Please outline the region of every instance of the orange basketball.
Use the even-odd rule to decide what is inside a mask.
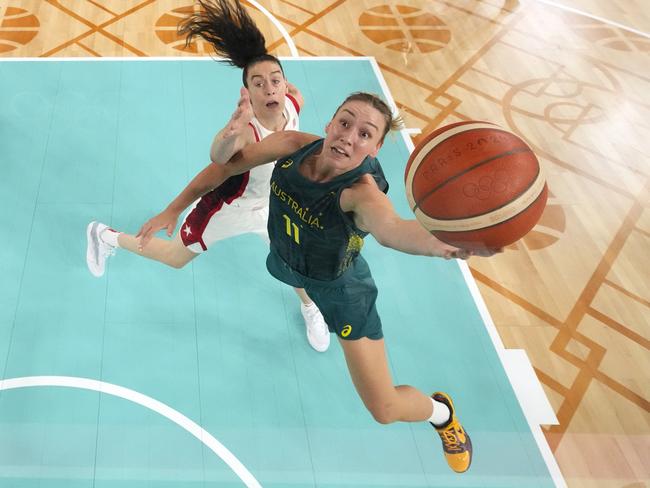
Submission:
[[[548,190],[537,159],[531,149],[522,139],[492,123],[476,121],[468,121],[449,125],[438,129],[419,142],[410,157],[405,172],[406,193],[410,206],[419,222],[439,239],[454,246],[470,249],[493,248],[506,246],[520,239],[533,228],[540,218],[546,204]]]

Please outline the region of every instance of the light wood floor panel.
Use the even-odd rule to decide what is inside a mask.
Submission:
[[[561,423],[547,429],[547,438],[570,487],[643,488],[650,480],[650,318],[650,150],[650,38],[533,0],[433,0],[259,0],[286,28],[302,56],[374,56],[408,125],[428,132],[442,124],[469,119],[492,120],[523,136],[539,156],[549,181],[550,199],[539,225],[505,254],[489,261],[474,260],[469,263],[506,347],[526,349]],[[193,53],[179,50],[183,42],[175,37],[175,22],[193,8],[191,0],[0,0],[0,56],[171,56],[206,55],[206,46],[199,44]],[[645,0],[602,2],[595,0],[564,0],[563,4],[644,32],[650,32],[650,10]],[[290,56],[290,51],[280,33],[264,15],[251,9],[275,55]]]
[[[641,0],[622,0],[615,2],[600,2],[592,0],[563,0],[562,2],[558,2],[568,7],[579,10],[590,15],[600,17],[626,26],[643,32],[648,33],[650,22],[650,13],[645,2]],[[587,25],[592,24],[586,19],[582,22]],[[597,30],[592,27],[591,30]]]

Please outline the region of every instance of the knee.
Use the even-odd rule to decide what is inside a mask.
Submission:
[[[384,402],[371,405],[367,405],[367,408],[375,420],[379,423],[384,425],[392,423],[398,420],[396,410],[394,406],[389,402]]]
[[[191,261],[191,257],[189,260],[186,256],[173,252],[170,252],[165,256],[164,263],[171,267],[175,269],[180,269],[182,268]]]

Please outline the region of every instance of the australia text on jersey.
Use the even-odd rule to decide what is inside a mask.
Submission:
[[[309,212],[309,208],[305,208],[289,194],[277,185],[276,181],[271,181],[271,191],[276,196],[290,208],[295,214],[299,216],[300,220],[313,227],[323,229],[320,224],[318,216],[314,216]]]

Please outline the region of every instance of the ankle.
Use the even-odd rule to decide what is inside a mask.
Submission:
[[[432,414],[428,420],[435,427],[439,428],[445,426],[451,419],[451,412],[448,406],[444,403],[434,400],[436,399],[431,398],[433,406],[433,410]]]
[[[106,228],[99,234],[99,238],[105,243],[113,247],[120,247],[119,242],[119,237],[120,233],[110,228]]]

